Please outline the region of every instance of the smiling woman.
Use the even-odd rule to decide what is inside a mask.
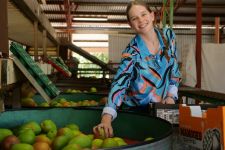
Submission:
[[[93,130],[95,134],[102,128],[104,129],[106,137],[113,137],[113,131],[112,122],[117,116],[117,111],[123,103],[130,107],[131,110],[140,110],[143,112],[148,113],[150,105],[148,104],[153,103],[174,104],[178,97],[178,88],[180,81],[181,75],[179,71],[176,54],[175,35],[172,30],[167,28],[163,29],[163,33],[153,25],[155,20],[154,13],[150,10],[148,5],[143,1],[136,1],[131,1],[128,5],[126,10],[128,23],[136,33],[136,34],[123,51],[121,61],[116,74],[112,83],[107,102],[103,110],[102,115],[101,123],[94,127]]]

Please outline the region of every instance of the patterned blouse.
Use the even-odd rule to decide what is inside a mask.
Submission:
[[[164,28],[162,34],[158,29],[154,28],[158,36],[160,46],[157,54],[153,55],[150,53],[145,43],[140,35],[136,35],[131,41],[126,48],[122,53],[122,59],[117,72],[111,85],[111,89],[108,97],[108,101],[106,105],[103,110],[103,114],[107,113],[112,115],[113,119],[115,119],[117,115],[116,111],[121,105],[123,102],[129,106],[141,106],[146,105],[150,103],[160,102],[164,100],[167,96],[171,96],[175,99],[179,99],[177,94],[181,76],[178,66],[175,41],[175,35],[173,31],[168,28]],[[165,52],[164,52],[167,48],[167,56]]]

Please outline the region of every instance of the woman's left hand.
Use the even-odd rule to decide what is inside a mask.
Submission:
[[[172,97],[168,97],[162,102],[165,104],[175,104],[175,102],[173,98]]]

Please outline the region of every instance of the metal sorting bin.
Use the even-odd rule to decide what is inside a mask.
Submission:
[[[154,117],[147,115],[142,115],[132,112],[118,111],[118,117],[113,121],[112,125],[114,129],[114,135],[120,137],[137,141],[144,141],[145,138],[150,137],[154,137],[154,140],[151,141],[141,142],[137,144],[130,145],[113,148],[109,148],[112,149],[147,150],[172,150],[172,125],[168,122],[160,118]],[[36,121],[39,123],[45,119],[50,119],[54,121],[59,128],[64,126],[69,123],[76,123],[80,128],[81,132],[88,134],[92,133],[92,127],[99,123],[101,118],[102,109],[86,108],[41,108],[39,109],[27,109],[13,110],[2,112],[0,116],[0,128],[13,128],[26,122],[31,120]]]

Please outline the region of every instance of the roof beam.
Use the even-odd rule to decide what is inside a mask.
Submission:
[[[79,11],[75,11],[77,12],[72,11],[71,14],[72,15],[121,15],[125,16],[125,13],[123,12],[93,12]],[[215,13],[211,12],[205,13],[203,11],[202,15],[204,16],[211,17],[221,16],[221,17],[225,16],[225,11],[220,13]],[[175,12],[174,15],[174,17],[179,16],[191,17],[195,17],[197,15],[193,12],[194,13],[189,13]],[[65,14],[65,11],[44,11],[45,14]]]
[[[26,0],[19,1],[17,0],[11,0],[17,7],[32,23],[36,21],[38,21],[39,25],[39,29],[40,28],[47,31],[47,35],[49,39],[57,45],[59,42],[56,36],[56,34],[53,28],[52,28],[48,19],[45,15],[46,14],[43,14],[38,5],[39,5],[38,2],[34,3],[32,2],[34,1]]]
[[[100,6],[98,5],[114,6],[127,6],[128,2],[127,3],[123,2],[111,2],[113,1],[109,2],[105,1],[106,2],[100,2],[96,1],[96,2],[91,1],[81,2],[71,1],[70,3],[72,4],[73,3],[77,5],[82,5],[89,6],[87,5],[95,6],[93,5]],[[225,2],[221,2],[221,3],[214,4],[210,3],[203,3],[202,6],[204,8],[225,8]],[[194,8],[196,7],[196,3],[188,3],[187,2],[183,3],[180,7],[187,8]],[[57,5],[63,5],[63,1],[57,1],[51,0],[47,0],[46,3],[46,4]],[[162,3],[160,2],[150,2],[152,3],[147,3],[149,6],[154,7],[161,7],[162,5]]]

